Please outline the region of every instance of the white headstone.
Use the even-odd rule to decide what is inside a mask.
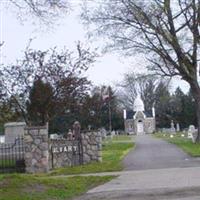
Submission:
[[[180,126],[178,122],[176,125],[176,131],[179,132],[180,132]]]
[[[192,140],[193,136],[192,135],[195,131],[195,126],[194,125],[190,125],[188,131],[188,138],[191,138]]]
[[[175,129],[173,120],[171,120],[171,133],[175,133],[177,131]]]
[[[114,129],[111,133],[112,136],[115,136],[115,132]]]
[[[5,136],[3,135],[1,136],[0,137],[0,144],[3,143],[5,143]]]
[[[102,137],[104,140],[107,136],[107,132],[105,128],[101,128],[100,131]]]
[[[58,137],[58,134],[50,134],[50,139],[58,139],[59,135]]]

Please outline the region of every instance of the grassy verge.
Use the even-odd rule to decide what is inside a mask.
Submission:
[[[112,142],[123,142],[121,143],[127,142],[131,142],[133,140],[133,136],[125,135],[117,135],[112,138]]]
[[[195,144],[192,141],[192,140],[185,137],[182,137],[181,134],[177,134],[172,138],[170,138],[170,134],[166,134],[156,133],[154,136],[158,138],[164,139],[165,140],[171,143],[176,145],[185,151],[185,152],[194,157],[199,157],[200,155],[200,145],[199,143]]]
[[[69,167],[57,169],[51,172],[51,175],[72,174],[90,173],[103,172],[119,171],[122,170],[122,165],[121,161],[126,154],[134,147],[134,144],[131,137],[129,136],[117,136],[112,139],[113,140],[108,140],[104,141],[103,145],[102,156],[102,163],[98,163],[96,162],[85,165],[72,167]]]
[[[110,176],[100,177],[89,176],[87,177],[81,177],[59,178],[54,178],[45,176],[39,177],[41,176],[27,175],[19,175],[0,175],[0,200],[42,200],[65,200],[81,194],[86,192],[87,190],[100,184],[102,184],[114,178]]]

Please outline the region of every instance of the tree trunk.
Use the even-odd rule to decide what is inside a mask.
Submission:
[[[198,84],[198,83],[193,84],[195,83],[191,84],[190,84],[193,97],[194,97],[196,107],[197,123],[198,132],[196,140],[196,143],[199,143],[200,141],[200,88]]]
[[[198,131],[198,136],[197,134],[196,142],[198,142],[199,144],[200,140],[200,98],[198,103],[197,110],[197,117]]]

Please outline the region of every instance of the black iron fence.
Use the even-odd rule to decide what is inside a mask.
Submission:
[[[25,168],[24,151],[24,141],[23,137],[20,137],[16,138],[14,143],[8,143],[0,144],[0,173],[20,172],[25,172]]]

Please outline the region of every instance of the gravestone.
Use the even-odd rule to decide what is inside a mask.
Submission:
[[[50,139],[54,139],[54,140],[59,138],[58,134],[50,134]]]
[[[4,136],[0,136],[0,144],[3,143],[5,143],[5,136],[3,135]]]
[[[14,143],[16,138],[23,136],[24,136],[24,128],[26,127],[26,123],[24,122],[12,122],[4,124],[5,134],[5,143]]]
[[[176,125],[176,131],[179,132],[180,132],[180,126],[178,122]]]
[[[192,134],[196,131],[195,128],[195,126],[194,125],[190,125],[188,131],[188,138],[192,138],[191,139],[193,138]]]
[[[92,126],[90,125],[88,125],[88,131],[91,131]]]
[[[195,143],[198,135],[198,133],[197,129],[195,129],[194,125],[190,125],[188,131],[188,138],[191,138],[193,143]]]
[[[174,134],[176,133],[176,129],[175,129],[173,120],[171,120],[171,133],[175,133]]]
[[[101,128],[100,131],[102,139],[106,139],[107,135],[107,132],[105,128]]]
[[[112,133],[111,134],[112,138],[114,138],[112,137],[116,135],[116,134],[114,130],[110,132]]]

